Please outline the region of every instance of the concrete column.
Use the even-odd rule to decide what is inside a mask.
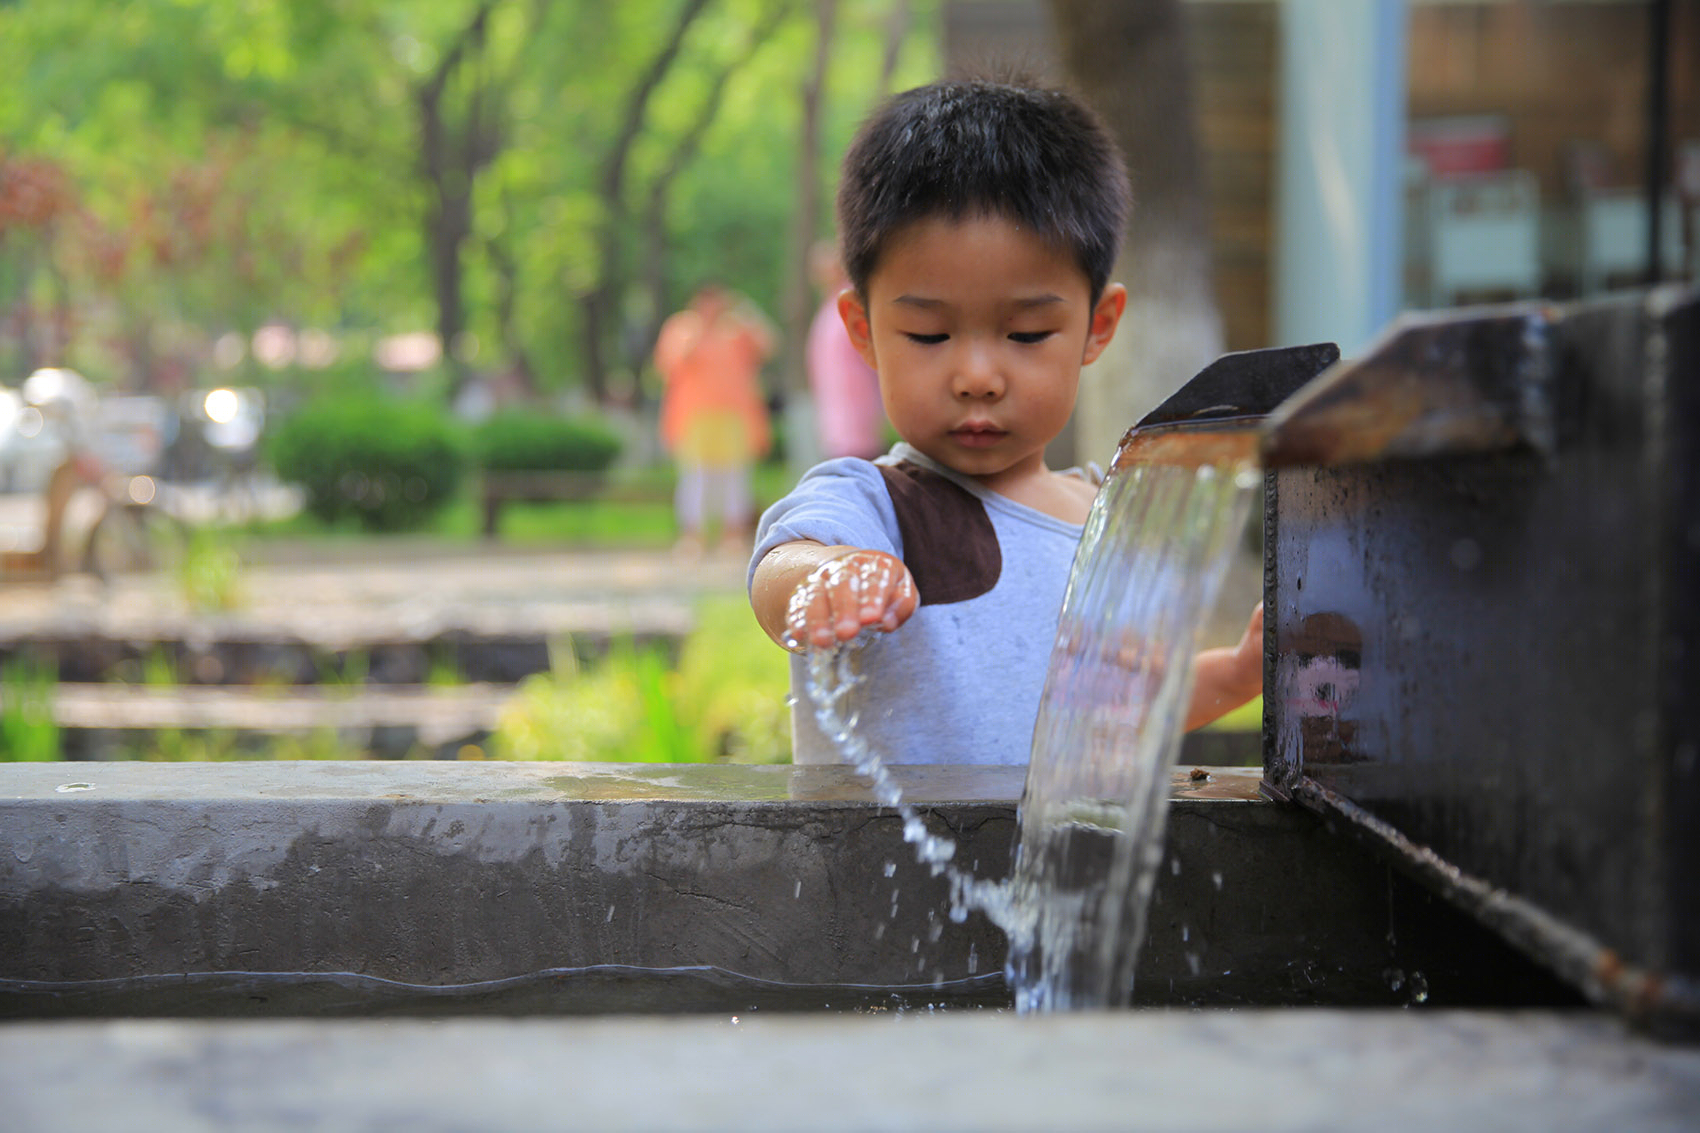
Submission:
[[[1284,345],[1332,339],[1349,355],[1358,351],[1398,312],[1401,296],[1401,181],[1406,115],[1406,0],[1282,0],[1280,134],[1274,311],[1277,342]]]

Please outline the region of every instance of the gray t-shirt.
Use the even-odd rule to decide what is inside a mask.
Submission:
[[[1027,760],[1063,598],[1082,528],[995,494],[901,442],[876,462],[841,458],[818,465],[761,517],[751,569],[775,546],[802,539],[890,552],[903,560],[916,580],[921,602],[910,620],[890,635],[874,634],[858,661],[865,679],[855,693],[859,733],[887,764],[1025,764]],[[792,657],[794,761],[798,763],[837,763],[843,760],[816,724],[806,692],[806,661]]]

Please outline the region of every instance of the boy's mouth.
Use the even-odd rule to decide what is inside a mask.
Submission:
[[[996,444],[1007,435],[1007,431],[987,423],[968,423],[952,429],[950,435],[954,441],[966,447],[989,447]]]

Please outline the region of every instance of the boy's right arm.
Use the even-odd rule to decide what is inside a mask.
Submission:
[[[912,577],[900,559],[883,552],[846,546],[831,546],[805,540],[777,545],[758,562],[751,585],[751,603],[759,623],[771,638],[786,648],[825,647],[853,638],[865,627],[873,626],[888,632],[907,621],[919,601]]]

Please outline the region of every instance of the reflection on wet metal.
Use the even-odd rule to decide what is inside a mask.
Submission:
[[[1520,446],[1549,453],[1554,445],[1553,357],[1547,343],[1556,313],[1539,305],[1410,315],[1399,320],[1361,359],[1334,366],[1271,414],[1262,445],[1265,467],[1330,466],[1366,461],[1502,451]]]
[[[1670,288],[1561,307],[1525,304],[1430,315],[1398,326],[1365,358],[1335,366],[1269,418],[1262,453],[1275,470],[1266,507],[1266,790],[1327,813],[1590,996],[1662,1026],[1700,1031],[1700,767],[1700,718],[1694,710],[1700,676],[1700,292]]]

